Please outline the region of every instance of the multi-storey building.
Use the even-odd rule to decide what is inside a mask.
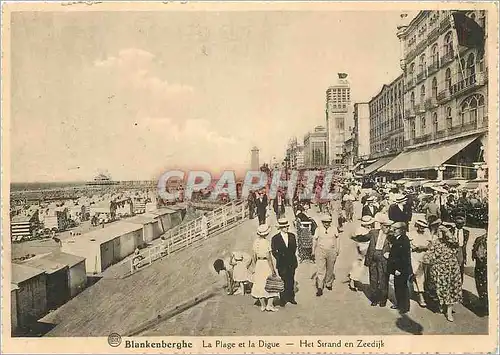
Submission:
[[[316,126],[313,132],[306,133],[304,140],[304,158],[306,167],[319,167],[327,165],[327,129],[323,126]]]
[[[352,112],[350,92],[350,85],[347,79],[347,74],[343,73],[338,73],[338,80],[336,84],[328,88],[326,92],[326,118],[327,134],[328,138],[327,142],[327,160],[329,164],[336,165],[342,164],[343,147],[345,140],[350,139],[350,130],[353,126],[352,119]]]
[[[456,177],[468,179],[484,175],[485,164],[486,138],[488,128],[487,83],[488,79],[486,58],[487,26],[486,11],[481,10],[467,11],[421,11],[409,24],[398,28],[398,35],[403,45],[403,58],[401,62],[404,73],[405,86],[404,103],[405,107],[404,116],[405,151],[380,170],[402,174],[409,177],[414,176],[444,179]]]
[[[368,159],[370,154],[370,118],[369,103],[355,103],[353,116],[354,122],[354,135],[353,140],[354,162],[362,161]]]
[[[288,162],[288,168],[292,169],[296,169],[304,167],[304,145],[297,141],[296,136],[289,141],[286,153],[286,158]]]
[[[379,93],[368,102],[369,120],[369,160],[362,160],[358,170],[363,175],[388,175],[386,174],[380,174],[380,169],[387,164],[399,153],[403,150],[404,140],[404,128],[403,124],[404,102],[404,85],[403,76],[402,74],[390,83],[383,85]],[[381,180],[387,176],[380,176]]]

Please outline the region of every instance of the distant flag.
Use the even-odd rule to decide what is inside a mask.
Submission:
[[[400,15],[401,19],[403,19],[409,16],[408,15],[407,13],[403,13]]]
[[[348,74],[346,73],[338,73],[338,75],[339,79],[343,79],[347,78]]]
[[[457,34],[458,44],[470,48],[476,48],[480,54],[484,53],[485,38],[485,34],[484,30],[476,21],[469,17],[462,11],[456,11],[452,14],[453,16],[454,24]]]

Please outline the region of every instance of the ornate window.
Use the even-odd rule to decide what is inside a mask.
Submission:
[[[432,55],[432,64],[437,65],[439,61],[439,54],[438,45],[436,44],[435,43],[432,47],[431,51]]]
[[[420,125],[421,135],[424,135],[426,132],[426,117],[424,116],[423,115],[420,119]]]
[[[413,118],[410,122],[410,139],[414,139],[416,135],[416,128],[415,121]]]
[[[420,102],[423,103],[425,99],[425,85],[422,85],[420,91]]]
[[[415,95],[413,91],[412,91],[410,95],[410,107],[413,109],[415,106]]]
[[[470,53],[467,59],[466,72],[467,77],[473,77],[475,74],[475,57],[473,53]]]
[[[453,47],[452,40],[453,42],[452,33],[451,31],[445,35],[444,42],[444,53],[447,55],[453,55]]]
[[[433,98],[437,98],[438,93],[438,89],[437,80],[435,76],[432,80],[432,85],[431,83],[432,91],[432,96]]]
[[[446,117],[447,127],[448,129],[452,129],[453,126],[452,111],[451,107],[447,107],[446,110]]]
[[[451,69],[449,68],[447,68],[445,74],[445,78],[446,88],[451,91],[451,85],[452,87],[451,78]]]
[[[479,119],[483,120],[484,116],[484,96],[479,94],[475,94],[470,96],[463,101],[461,105],[461,111],[460,115],[461,119],[461,123],[462,125],[470,123],[473,124],[478,124]]]
[[[419,74],[422,73],[424,73],[426,68],[426,59],[425,54],[423,54],[420,56],[419,65]]]

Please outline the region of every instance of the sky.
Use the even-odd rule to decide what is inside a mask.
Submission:
[[[250,167],[250,150],[255,145],[259,147],[261,163],[274,157],[283,158],[288,140],[294,135],[300,139],[317,125],[325,125],[325,90],[337,81],[337,72],[348,72],[353,102],[367,102],[385,85],[400,75],[400,48],[395,29],[401,20],[399,12],[304,12],[105,12],[98,12],[20,12],[12,14],[11,31],[11,180],[15,182],[92,180],[98,171],[107,170],[115,180],[153,179],[173,168],[241,171]]]

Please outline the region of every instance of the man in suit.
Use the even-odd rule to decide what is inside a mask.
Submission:
[[[289,223],[286,218],[280,218],[278,221],[278,225],[279,233],[272,237],[271,244],[272,254],[276,260],[276,266],[279,275],[282,279],[284,283],[284,291],[280,295],[280,305],[283,307],[289,302],[296,305],[294,286],[295,286],[295,271],[298,265],[296,254],[297,244],[295,235],[289,232],[288,233]]]
[[[464,228],[465,222],[465,218],[462,216],[456,216],[455,219],[455,234],[457,238],[459,245],[457,252],[457,257],[460,267],[462,282],[463,282],[465,264],[467,263],[467,245],[469,238],[470,231]]]
[[[285,213],[285,209],[283,193],[280,191],[278,191],[275,198],[273,202],[273,208],[275,212],[277,220]]]
[[[410,297],[408,283],[409,278],[413,273],[411,265],[411,251],[410,240],[406,234],[407,226],[405,222],[396,222],[391,227],[392,241],[388,261],[388,273],[394,275],[394,285],[396,300],[396,304],[390,307],[393,309],[399,309],[400,313],[404,314],[408,312],[410,308]]]
[[[388,294],[389,276],[387,268],[387,263],[390,251],[389,236],[390,227],[394,223],[386,217],[380,220],[380,229],[374,229],[369,232],[370,241],[364,263],[369,269],[370,290],[371,306],[376,306],[385,307],[387,302]]]
[[[407,197],[401,194],[396,196],[395,203],[390,206],[388,211],[388,215],[389,219],[395,222],[404,222],[408,227],[408,223],[411,221],[412,215],[411,206],[407,203],[408,201]]]
[[[267,196],[263,190],[262,190],[258,192],[258,195],[255,201],[256,208],[257,210],[257,214],[259,222],[259,226],[266,223],[266,216],[267,212],[268,202]]]
[[[378,211],[374,204],[375,200],[375,196],[371,196],[366,199],[366,205],[363,206],[362,211],[362,217],[366,215],[371,216],[373,219]]]

